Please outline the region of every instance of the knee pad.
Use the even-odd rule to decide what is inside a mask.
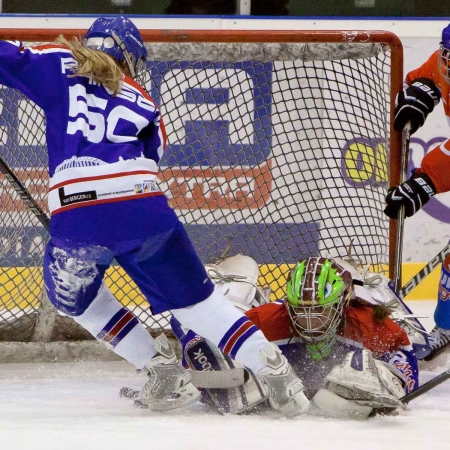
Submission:
[[[49,244],[44,257],[44,280],[48,297],[52,304],[60,311],[69,316],[79,316],[87,309],[97,295],[103,279],[104,271],[100,271],[95,258],[82,258],[79,250],[67,249],[59,248]]]

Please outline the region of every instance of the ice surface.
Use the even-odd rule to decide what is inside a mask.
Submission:
[[[396,417],[376,417],[365,422],[356,422],[307,416],[294,420],[283,419],[273,410],[261,416],[221,416],[211,412],[200,403],[181,409],[165,413],[155,413],[134,408],[131,400],[119,398],[119,389],[124,386],[139,388],[145,381],[144,376],[136,373],[131,365],[125,362],[106,362],[100,363],[6,364],[0,364],[0,450],[135,450],[195,450],[292,450],[345,450],[380,450],[404,448],[425,450],[450,448],[448,425],[450,418],[450,380],[411,403],[407,411]],[[422,372],[421,380],[426,381],[450,366],[450,354],[441,356]],[[411,302],[410,307],[417,313],[432,313],[434,302]],[[432,327],[432,319],[425,319],[425,326]]]

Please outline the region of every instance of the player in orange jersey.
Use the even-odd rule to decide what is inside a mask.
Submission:
[[[424,64],[408,73],[405,80],[405,89],[398,94],[395,113],[394,126],[397,131],[402,131],[407,122],[411,122],[411,134],[423,125],[428,115],[442,98],[445,113],[450,122],[450,24],[442,31],[442,38],[439,49],[434,52]],[[386,198],[387,206],[384,212],[391,218],[396,219],[400,208],[404,205],[406,218],[412,216],[428,202],[431,196],[450,191],[450,139],[448,139],[424,156],[420,167],[414,171],[409,179],[400,185],[390,189]],[[450,255],[442,263],[437,306],[434,315],[436,325],[430,333],[431,354],[427,358],[428,360],[450,345],[450,281]]]

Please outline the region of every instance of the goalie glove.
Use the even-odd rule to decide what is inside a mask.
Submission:
[[[389,189],[388,193],[385,199],[387,205],[383,212],[392,219],[397,219],[400,208],[404,205],[406,217],[411,217],[429,201],[430,197],[436,194],[436,188],[428,175],[424,174],[420,174],[413,173],[410,179],[395,187]]]
[[[342,363],[336,365],[325,378],[325,389],[342,398],[361,406],[373,408],[406,408],[400,399],[405,395],[404,382],[405,382],[403,374],[394,367],[381,361],[374,359],[371,352],[366,349],[358,349],[348,353]]]
[[[433,81],[427,78],[418,78],[412,82],[410,86],[397,94],[396,101],[396,105],[394,115],[394,127],[396,131],[402,131],[407,122],[411,122],[411,134],[415,133],[424,123],[428,115],[440,101],[441,93]]]

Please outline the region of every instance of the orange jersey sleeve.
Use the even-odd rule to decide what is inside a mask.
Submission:
[[[260,329],[269,341],[275,341],[292,338],[293,334],[291,330],[291,323],[285,304],[283,303],[273,302],[275,303],[268,303],[252,309],[245,313],[248,318]]]
[[[375,321],[373,317],[373,310],[371,306],[358,305],[349,307],[346,313],[346,319],[344,331],[344,337],[350,339],[357,341],[362,343],[364,347],[376,354],[383,354],[387,352],[395,352],[399,347],[411,345],[407,333],[397,324],[388,317],[380,321]]]
[[[447,141],[442,144],[431,151],[424,157],[421,164],[421,168],[417,170],[417,174],[425,173],[430,177],[434,184],[438,193],[450,191],[450,177],[447,176],[450,171],[450,142]],[[434,81],[437,87],[441,90],[444,109],[446,116],[450,121],[450,87],[441,74],[439,66],[439,51],[435,51],[423,65],[407,74],[405,82],[410,85],[415,79],[423,77],[428,78]]]
[[[435,51],[423,65],[407,74],[404,82],[409,85],[416,79],[419,78],[424,77],[432,80],[440,90],[442,95],[442,100],[444,107],[444,111],[447,117],[450,117],[450,87],[446,80],[443,77],[440,71],[439,64],[439,51]]]
[[[450,191],[450,178],[448,175],[450,172],[450,140],[446,140],[424,156],[421,164],[421,168],[417,169],[415,173],[419,174],[424,173],[428,175],[432,181],[436,189],[437,193],[441,193]]]
[[[424,77],[433,80],[437,86],[440,81],[441,77],[439,72],[438,57],[438,51],[435,51],[429,58],[426,62],[416,69],[412,70],[406,76],[405,81],[409,86],[415,79]]]

